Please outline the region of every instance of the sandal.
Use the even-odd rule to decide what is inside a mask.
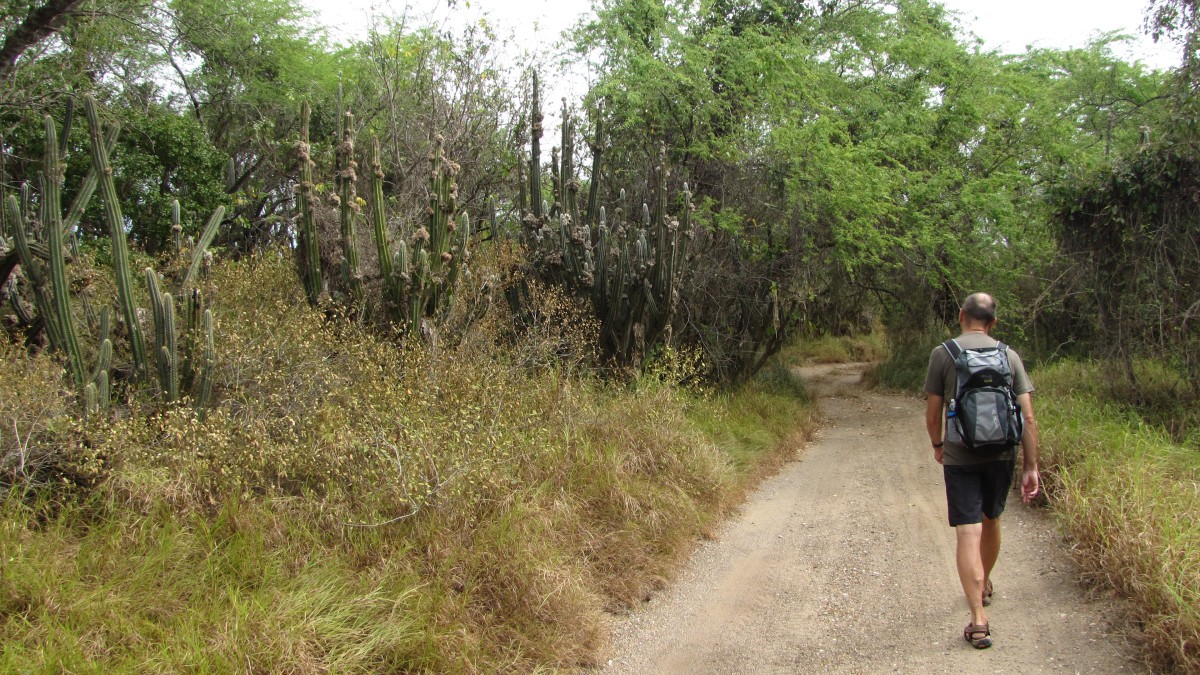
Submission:
[[[990,636],[990,631],[989,624],[968,624],[964,629],[963,638],[970,643],[975,649],[985,649],[993,645]]]
[[[986,583],[982,593],[982,605],[986,607],[990,606],[992,602],[993,588],[991,580],[988,580]]]

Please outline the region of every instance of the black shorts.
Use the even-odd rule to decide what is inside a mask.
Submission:
[[[990,519],[998,519],[1004,510],[1008,493],[1011,487],[1015,468],[1015,460],[1002,460],[969,465],[943,466],[948,505],[949,524],[953,527],[959,525],[981,523],[984,515]]]

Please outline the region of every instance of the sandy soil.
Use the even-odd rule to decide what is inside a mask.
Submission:
[[[923,427],[923,400],[862,390],[860,365],[806,367],[801,373],[819,394],[825,427],[799,458],[766,482],[712,541],[703,542],[673,586],[628,615],[612,617],[614,638],[605,670],[614,673],[1059,673],[1145,673],[1114,627],[1121,615],[1109,601],[1090,599],[1076,580],[1076,568],[1047,513],[1024,506],[1014,493],[1003,521],[1003,551],[993,576],[996,595],[989,613],[995,644],[990,650],[973,650],[960,636],[969,616],[954,567],[954,531],[947,526],[940,467],[933,462]]]

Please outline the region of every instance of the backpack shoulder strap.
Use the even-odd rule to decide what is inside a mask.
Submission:
[[[1008,356],[1009,347],[1005,343],[998,341],[997,344],[997,350],[1006,371],[1005,375],[1008,381],[1008,385],[1011,390],[1015,385],[1015,374],[1012,369],[1011,362]]]
[[[963,350],[959,344],[955,339],[951,339],[944,342],[942,346],[946,349],[950,356],[952,361],[956,360]]]

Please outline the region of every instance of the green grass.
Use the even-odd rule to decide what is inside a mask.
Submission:
[[[764,453],[780,446],[781,441],[793,451],[808,438],[817,426],[816,408],[812,398],[782,358],[767,365],[759,375],[733,394],[717,395],[697,404],[688,416],[691,422],[717,443],[740,470],[751,471],[756,464],[762,462]],[[776,465],[773,461],[759,468],[768,471]],[[787,453],[780,453],[775,460],[787,459]]]
[[[1129,598],[1149,654],[1158,666],[1192,672],[1200,671],[1200,490],[1200,456],[1194,445],[1180,444],[1166,428],[1111,400],[1098,364],[1063,363],[1038,371],[1039,426],[1043,441],[1043,464],[1050,478],[1049,494],[1068,531],[1076,541],[1077,558],[1091,577]]]
[[[402,349],[363,330],[326,321],[303,306],[289,260],[272,258],[218,266],[218,399],[208,416],[143,400],[86,424],[76,420],[56,363],[9,346],[0,347],[0,380],[19,383],[0,403],[5,459],[24,446],[49,468],[23,480],[0,503],[0,672],[524,672],[591,665],[605,639],[603,610],[631,606],[672,576],[693,545],[812,427],[812,407],[786,368],[772,368],[739,391],[717,395],[685,390],[653,375],[626,386],[522,364],[540,345],[496,351],[497,336],[486,321],[455,350]],[[687,369],[686,358],[668,368],[674,378]]]
[[[782,350],[782,357],[785,361],[797,363],[839,363],[877,361],[884,359],[887,354],[886,336],[881,329],[866,335],[856,336],[819,336],[794,341]]]

